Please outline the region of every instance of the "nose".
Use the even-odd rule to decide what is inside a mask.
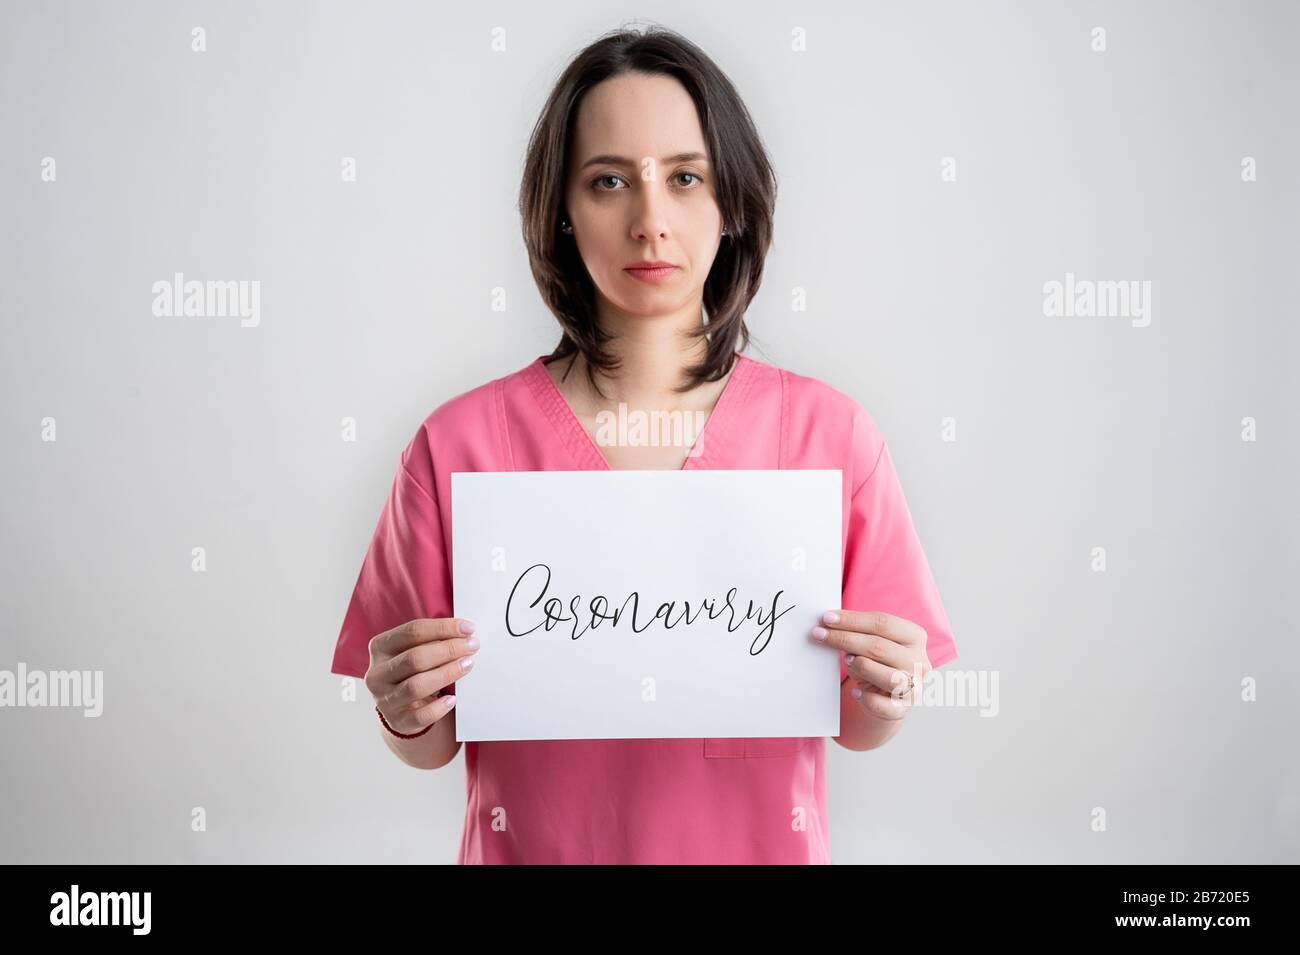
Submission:
[[[666,215],[666,198],[657,179],[641,180],[639,192],[640,199],[631,224],[631,235],[634,240],[641,242],[668,239],[671,234]]]

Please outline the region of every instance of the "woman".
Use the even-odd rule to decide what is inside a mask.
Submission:
[[[730,81],[702,51],[673,32],[657,29],[609,34],[582,52],[558,79],[529,144],[520,204],[533,275],[564,333],[553,354],[445,402],[426,419],[405,451],[356,585],[335,651],[332,672],[365,678],[379,713],[380,732],[393,752],[413,767],[440,768],[456,755],[454,681],[468,678],[477,642],[472,621],[452,619],[450,472],[634,468],[841,469],[844,489],[843,602],[808,636],[841,655],[841,746],[869,750],[894,736],[910,706],[905,688],[957,654],[951,631],[884,441],[870,416],[852,399],[821,382],[739,354],[750,340],[742,318],[759,285],[771,234],[776,183],[757,132]],[[467,807],[459,863],[829,863],[823,738],[466,741]],[[620,405],[705,419],[706,424],[689,446],[601,444],[597,416]]]

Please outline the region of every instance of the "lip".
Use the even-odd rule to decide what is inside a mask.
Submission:
[[[656,283],[661,282],[675,274],[678,270],[677,266],[661,260],[635,262],[625,267],[625,271],[633,277],[643,282]]]

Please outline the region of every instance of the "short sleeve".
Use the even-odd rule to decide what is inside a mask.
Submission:
[[[453,617],[450,574],[432,466],[422,430],[404,452],[359,572],[336,645],[331,672],[362,678],[369,667],[369,642],[373,636],[414,618]],[[454,692],[454,684],[443,692]]]
[[[932,667],[937,667],[957,657],[955,640],[930,567],[917,533],[888,447],[863,412],[856,443],[859,451],[869,448],[876,459],[864,475],[855,474],[852,479],[861,482],[851,494],[843,570],[843,607],[848,610],[881,611],[918,623],[927,633],[927,654]],[[841,681],[847,675],[841,654]]]

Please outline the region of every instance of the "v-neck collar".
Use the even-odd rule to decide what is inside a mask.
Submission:
[[[575,461],[585,469],[603,471],[613,470],[546,369],[547,355],[541,355],[523,370],[523,375],[541,409],[554,425],[560,438]],[[743,406],[743,393],[749,387],[752,359],[737,352],[734,368],[696,440],[701,453],[686,458],[679,471],[713,467],[732,432],[731,424],[733,411]]]

